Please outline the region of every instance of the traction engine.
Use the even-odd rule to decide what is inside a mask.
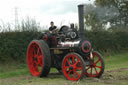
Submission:
[[[79,31],[75,30],[73,23],[70,27],[66,26],[62,26],[58,32],[49,33],[49,32],[42,33],[38,40],[32,40],[29,45],[27,51],[27,62],[30,73],[34,76],[39,77],[45,77],[49,74],[50,70],[50,68],[56,68],[61,74],[62,72],[65,77],[65,78],[69,80],[76,81],[84,77],[84,76],[91,77],[95,77],[100,78],[104,71],[104,61],[101,55],[97,52],[92,49],[91,44],[85,37],[84,32],[84,5],[78,5],[79,17]]]

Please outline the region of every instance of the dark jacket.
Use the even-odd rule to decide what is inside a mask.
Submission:
[[[49,27],[49,31],[52,31],[58,27],[54,26],[53,27]]]

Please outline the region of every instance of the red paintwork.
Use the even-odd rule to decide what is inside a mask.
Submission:
[[[67,56],[66,57],[63,62],[62,69],[65,76],[68,80],[70,80],[74,81],[79,80],[83,73],[83,71],[82,71],[84,67],[83,67],[82,63],[79,58],[79,57],[76,56],[78,55],[71,54]],[[73,69],[70,69],[71,66]],[[79,70],[79,74],[78,72]]]
[[[85,41],[82,43],[82,47],[81,48],[84,53],[86,53],[90,52],[91,48],[91,46],[90,42],[86,41]],[[84,45],[87,44],[89,45],[89,49],[87,50],[84,49]]]
[[[38,43],[33,41],[34,42],[31,42],[28,48],[27,55],[27,62],[29,70],[32,75],[37,77],[40,76],[40,73],[43,69],[43,55],[41,51],[41,49]],[[35,60],[33,59],[37,59],[37,61]],[[40,68],[42,69],[39,69]]]
[[[43,39],[42,37],[43,40],[47,41],[48,39],[48,35],[46,33]]]
[[[101,72],[103,67],[102,62],[102,61],[99,56],[96,52],[92,52],[94,62],[92,62],[92,65],[86,65],[86,70],[85,74],[89,77],[97,77]],[[95,62],[95,58],[97,57],[97,60]],[[90,55],[88,57],[90,60]]]
[[[52,46],[56,46],[57,45],[57,41],[56,36],[51,36],[51,42]]]

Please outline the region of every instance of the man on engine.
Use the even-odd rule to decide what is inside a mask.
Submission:
[[[52,20],[50,23],[51,27],[50,25],[49,30],[50,33],[54,33],[57,29],[57,28],[58,27],[54,26],[54,22]]]

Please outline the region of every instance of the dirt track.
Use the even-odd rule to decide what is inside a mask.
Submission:
[[[105,72],[101,78],[102,79],[98,79],[107,84],[112,84],[119,83],[122,81],[122,82],[126,82],[127,84],[128,85],[128,68],[122,68],[118,69],[114,69],[109,71],[105,71]],[[122,85],[123,84],[121,84],[121,85]],[[120,85],[120,84],[119,84],[119,85]]]

